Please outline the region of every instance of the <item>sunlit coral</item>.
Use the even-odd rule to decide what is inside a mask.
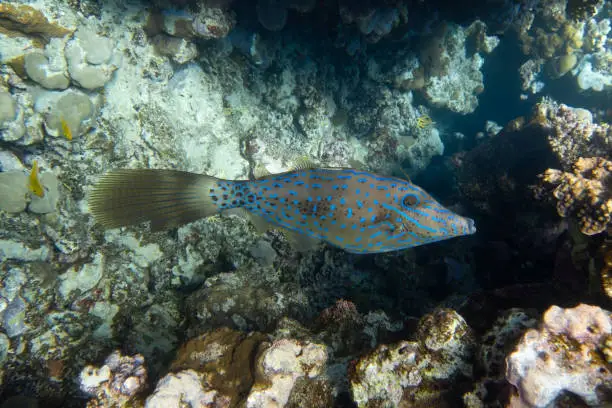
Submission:
[[[514,396],[510,406],[546,407],[550,404],[564,391],[568,391],[578,396],[591,407],[607,402],[606,392],[610,392],[610,385],[612,381],[612,375],[600,351],[609,349],[609,339],[612,332],[612,320],[609,312],[595,306],[581,304],[571,309],[564,309],[557,306],[550,307],[544,315],[540,329],[527,331],[513,353],[508,356],[506,379],[517,388],[519,394]]]
[[[593,235],[604,231],[610,221],[610,216],[612,212],[612,195],[610,189],[612,181],[612,162],[598,157],[593,158],[580,158],[574,165],[573,174],[549,168],[542,176],[543,183],[557,185],[552,194],[557,200],[557,210],[560,216],[577,218],[581,232],[587,235]]]

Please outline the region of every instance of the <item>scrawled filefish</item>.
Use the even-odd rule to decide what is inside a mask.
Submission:
[[[420,187],[399,178],[381,176],[368,172],[342,168],[306,168],[262,177],[254,180],[226,180],[204,175],[171,170],[117,170],[104,175],[90,194],[89,207],[96,220],[106,227],[118,227],[150,221],[153,231],[174,227],[234,208],[243,208],[257,221],[288,230],[296,237],[323,240],[353,253],[377,253],[398,250],[464,235],[473,234],[476,230],[473,220],[458,215],[442,206]]]

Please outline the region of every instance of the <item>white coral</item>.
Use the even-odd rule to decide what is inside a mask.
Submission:
[[[612,331],[612,320],[610,313],[598,307],[582,304],[572,309],[563,309],[553,305],[544,315],[541,329],[527,331],[513,353],[507,356],[506,379],[517,388],[519,396],[514,398],[516,404],[529,407],[547,407],[565,390],[582,398],[589,406],[603,403],[597,387],[604,386],[610,387],[612,380],[612,374],[602,361],[596,357],[602,342]]]

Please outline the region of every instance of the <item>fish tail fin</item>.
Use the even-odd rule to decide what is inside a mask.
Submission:
[[[151,231],[158,231],[175,227],[218,213],[219,209],[208,191],[216,186],[219,179],[210,176],[171,170],[139,169],[123,169],[106,173],[98,182],[89,196],[88,203],[95,220],[108,229],[151,221]]]

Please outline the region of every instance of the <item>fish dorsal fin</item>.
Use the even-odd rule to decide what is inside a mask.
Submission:
[[[267,176],[271,174],[266,168],[263,164],[257,164],[253,171],[253,174],[256,179],[259,179]]]
[[[302,157],[296,160],[291,170],[293,171],[300,170],[304,170],[316,168],[318,166],[312,160],[305,156]]]
[[[319,239],[311,237],[307,235],[289,230],[283,229],[284,234],[291,246],[291,247],[299,252],[306,252],[313,249],[321,242]]]
[[[399,168],[401,172],[405,178],[405,180],[412,184],[413,184],[411,179],[409,175],[407,173],[400,164],[399,167]]]

